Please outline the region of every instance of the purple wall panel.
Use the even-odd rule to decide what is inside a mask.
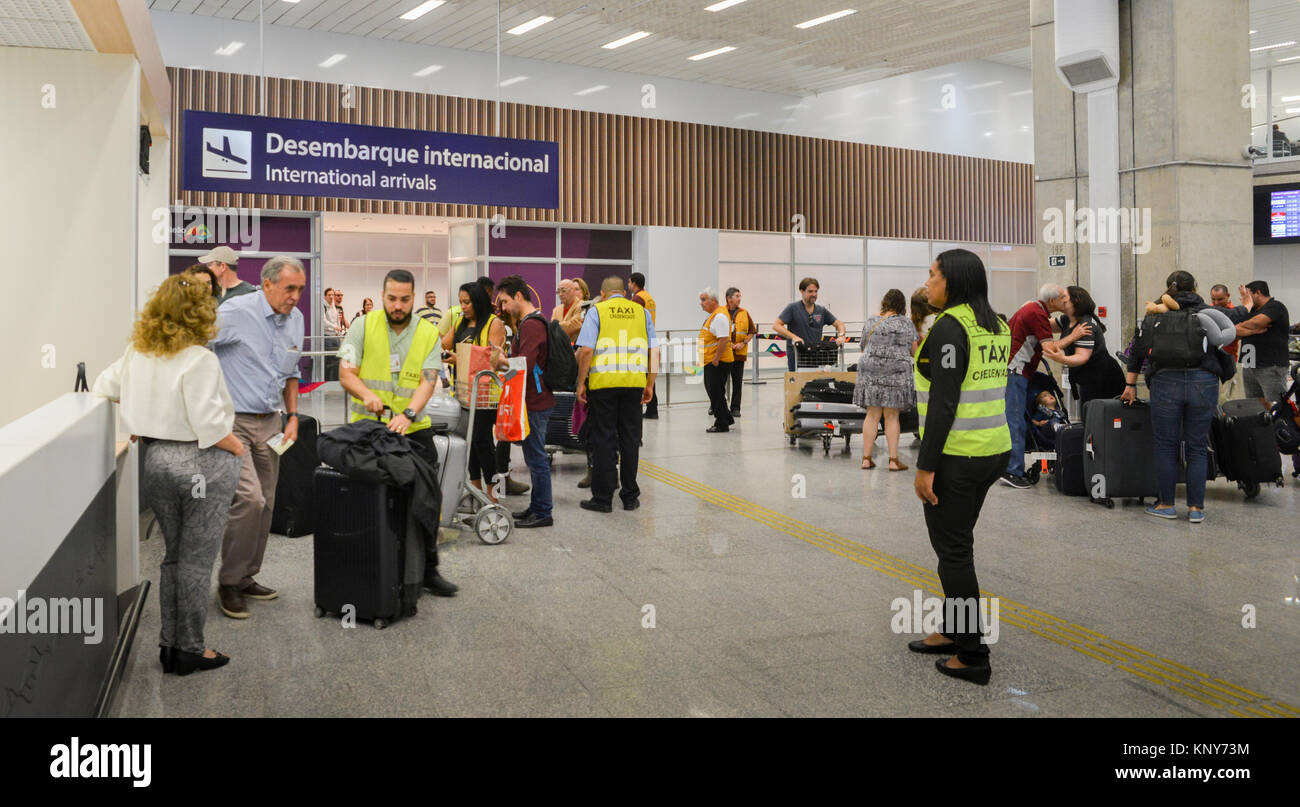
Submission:
[[[554,264],[513,263],[505,262],[490,262],[488,275],[495,283],[507,276],[517,274],[521,276],[533,292],[533,303],[548,316],[556,303],[555,288],[556,284]]]
[[[561,233],[561,257],[565,259],[613,259],[630,260],[632,256],[632,231],[596,229],[580,229],[564,228]]]
[[[504,236],[500,238],[488,238],[488,252],[490,256],[501,256],[506,258],[519,257],[555,257],[555,229],[551,227],[535,227],[510,224],[505,227]]]
[[[599,297],[601,284],[606,277],[617,276],[623,279],[625,287],[632,270],[631,266],[621,265],[595,265],[572,263],[566,263],[561,265],[561,279],[568,279],[581,277],[589,288],[593,299]]]

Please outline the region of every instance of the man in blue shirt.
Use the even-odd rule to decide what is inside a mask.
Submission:
[[[224,537],[219,582],[219,599],[222,612],[233,619],[250,617],[245,598],[268,600],[277,598],[278,592],[255,582],[254,576],[260,571],[272,518],[280,457],[268,443],[281,429],[281,407],[286,413],[283,428],[285,441],[297,439],[299,365],[304,337],[304,320],[296,306],[306,284],[305,270],[297,259],[277,255],[263,266],[260,292],[239,297],[218,308],[218,334],[211,344],[219,360],[236,412],[233,432],[246,449]]]
[[[833,325],[837,332],[836,343],[843,344],[846,338],[844,325],[826,308],[816,304],[819,293],[819,282],[813,277],[804,277],[799,284],[801,299],[788,304],[774,321],[773,330],[787,339],[786,347],[789,372],[796,370],[796,345],[821,342],[824,325]]]

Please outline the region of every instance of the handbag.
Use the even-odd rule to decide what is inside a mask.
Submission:
[[[1226,383],[1235,377],[1237,370],[1237,363],[1233,356],[1220,347],[1215,348],[1216,372],[1222,384]]]
[[[522,357],[510,358],[511,370],[517,371],[507,381],[503,382],[494,430],[496,441],[519,442],[528,438],[529,432],[525,395],[526,391],[526,358]]]
[[[470,387],[473,379],[479,371],[490,369],[490,348],[469,343],[457,343],[456,348],[456,375],[455,390],[458,401],[464,406],[470,407]],[[500,397],[500,384],[489,379],[483,379],[479,383],[475,408],[482,409],[496,408]]]

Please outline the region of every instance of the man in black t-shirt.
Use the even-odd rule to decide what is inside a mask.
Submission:
[[[1246,397],[1258,397],[1268,406],[1280,399],[1286,387],[1288,376],[1288,341],[1289,315],[1285,305],[1270,296],[1268,282],[1256,280],[1240,288],[1242,306],[1249,310],[1249,316],[1236,324],[1236,331],[1241,340],[1239,360],[1243,370]]]

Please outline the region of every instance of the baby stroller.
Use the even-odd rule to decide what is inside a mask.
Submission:
[[[1052,392],[1059,404],[1064,400],[1062,391],[1054,376],[1040,365],[1039,370],[1029,379],[1024,412],[1022,414],[1026,422],[1025,459],[1026,478],[1036,484],[1044,472],[1054,473],[1057,459],[1055,436],[1049,442],[1046,435],[1040,433],[1033,423],[1033,416],[1037,408],[1036,399],[1044,391]],[[1067,413],[1065,422],[1069,422]]]

